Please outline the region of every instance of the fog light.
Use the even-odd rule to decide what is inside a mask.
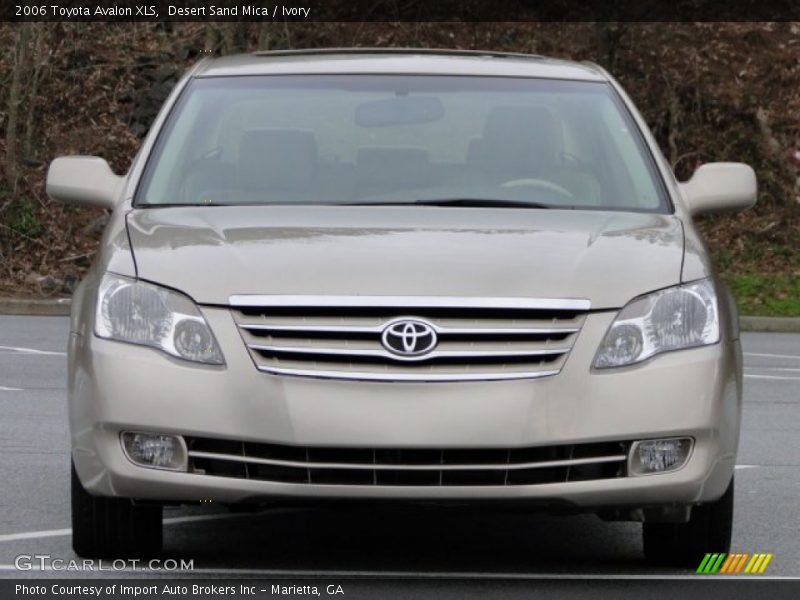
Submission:
[[[179,436],[152,433],[122,432],[121,438],[124,451],[129,460],[137,465],[151,468],[175,470],[186,470],[186,453],[184,440]]]
[[[642,475],[675,471],[684,465],[690,455],[693,443],[692,438],[669,438],[634,442],[632,447],[629,462],[629,471],[631,475]]]

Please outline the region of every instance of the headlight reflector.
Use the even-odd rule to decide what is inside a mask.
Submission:
[[[641,353],[643,346],[643,339],[641,329],[632,324],[622,323],[612,327],[606,335],[600,348],[600,352],[596,365],[599,366],[623,364],[634,362]],[[602,356],[604,365],[598,365],[600,356]]]
[[[594,368],[607,368],[634,364],[662,352],[712,344],[719,342],[719,320],[717,300],[712,281],[707,279],[655,292],[635,299],[625,306],[612,324],[599,347],[594,364]]]
[[[197,307],[188,297],[175,291],[151,284],[107,273],[100,284],[95,323],[95,332],[98,337],[154,347],[178,358],[208,364],[223,365],[224,361],[221,351],[207,323]]]

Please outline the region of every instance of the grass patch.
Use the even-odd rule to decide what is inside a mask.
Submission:
[[[800,316],[800,277],[790,273],[764,274],[752,272],[742,273],[725,273],[722,278],[728,283],[737,301],[742,315],[776,316]]]
[[[34,204],[27,200],[23,200],[10,208],[10,229],[23,236],[30,238],[34,238],[39,235],[44,231],[44,227],[37,217]]]

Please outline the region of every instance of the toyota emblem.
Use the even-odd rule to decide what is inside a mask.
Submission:
[[[400,357],[420,357],[430,352],[438,344],[438,338],[435,329],[431,324],[415,319],[400,319],[391,322],[384,328],[381,339],[383,346],[390,352]]]

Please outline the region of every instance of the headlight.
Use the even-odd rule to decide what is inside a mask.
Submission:
[[[712,281],[708,279],[689,284],[673,287],[637,298],[627,304],[614,321],[605,336],[595,357],[594,368],[606,368],[634,364],[662,352],[713,344],[719,341],[719,321],[717,300]]]
[[[224,364],[222,353],[206,321],[192,300],[180,293],[151,284],[107,273],[100,284],[95,323],[95,332],[98,337],[154,347],[178,358],[202,363],[219,365]]]

